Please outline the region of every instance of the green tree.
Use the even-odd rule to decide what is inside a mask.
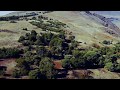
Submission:
[[[54,78],[55,74],[56,75],[54,67],[54,65],[51,59],[47,57],[44,58],[43,57],[40,63],[39,67],[41,74],[46,76],[48,78],[46,79],[50,79]]]

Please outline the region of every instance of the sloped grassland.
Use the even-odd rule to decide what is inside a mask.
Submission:
[[[58,20],[62,22],[67,24],[69,28],[66,28],[67,33],[68,32],[72,32],[72,34],[76,37],[75,39],[80,42],[82,42],[81,45],[81,47],[84,47],[92,45],[94,43],[98,44],[102,46],[103,45],[99,43],[103,41],[104,40],[113,40],[113,44],[119,41],[120,38],[113,35],[111,35],[104,30],[106,29],[111,30],[111,29],[101,24],[103,23],[99,18],[90,15],[85,12],[71,11],[55,11],[53,12],[44,14],[44,16],[46,16],[55,20]],[[0,21],[0,30],[3,30],[0,32],[0,47],[17,47],[19,45],[18,40],[21,35],[25,35],[25,33],[30,32],[32,30],[34,30],[39,33],[39,32],[43,31],[41,29],[36,27],[29,23],[30,21],[31,20],[25,21],[27,20],[23,20],[21,21],[17,21],[17,23],[11,23],[8,21]],[[90,70],[94,73],[91,75],[95,78],[107,78],[105,77],[112,78],[119,78],[119,75],[115,73],[110,72],[106,71],[104,73],[102,68],[102,70],[100,69],[101,70],[96,69],[98,70]],[[27,31],[23,30],[23,28],[27,28],[28,29]],[[4,29],[10,32],[3,32]],[[102,76],[102,75],[106,75],[107,76]],[[87,42],[86,43],[86,44],[83,43]],[[100,74],[103,73],[105,74]]]

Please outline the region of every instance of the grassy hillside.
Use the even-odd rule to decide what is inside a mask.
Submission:
[[[106,27],[104,27],[101,23],[101,22],[98,18],[92,17],[88,15],[84,12],[72,11],[55,11],[53,12],[44,14],[43,16],[47,16],[49,18],[53,18],[51,19],[62,21],[60,22],[66,23],[69,27],[70,28],[66,28],[67,32],[73,32],[71,33],[77,37],[75,38],[77,41],[84,42],[80,45],[84,46],[88,46],[92,44],[92,43],[96,43],[98,44],[104,40],[113,40],[113,43],[115,43],[120,39],[118,38],[113,36],[108,33],[105,32]],[[40,33],[41,29],[34,26],[29,23],[31,21],[27,21],[23,20],[24,21],[17,21],[17,23],[11,23],[7,21],[1,21],[0,24],[0,29],[7,29],[11,31],[16,32],[16,33],[1,32],[0,35],[0,47],[5,46],[14,46],[18,45],[17,41],[20,35],[22,35],[30,31],[25,31],[21,29],[26,28],[28,28],[28,30],[35,30]],[[7,15],[21,15],[26,13],[30,13],[30,11],[22,11],[20,12],[14,12]],[[88,44],[83,44],[85,42]]]
[[[107,62],[103,62],[104,60],[110,59],[111,61],[111,58],[116,59],[115,57],[117,57],[118,63],[117,62],[116,65],[115,70],[119,70],[120,66],[119,64],[120,59],[119,54],[119,46],[114,49],[112,48],[93,49],[93,50],[94,51],[89,51],[93,48],[87,49],[88,51],[78,52],[80,50],[77,46],[70,49],[71,44],[72,45],[76,43],[70,42],[69,43],[68,36],[66,39],[66,36],[73,35],[75,36],[75,40],[81,42],[79,46],[80,47],[92,47],[90,46],[94,44],[95,45],[103,46],[105,45],[101,43],[105,40],[109,40],[114,42],[108,46],[111,46],[120,40],[120,37],[117,37],[106,32],[106,28],[109,31],[114,31],[114,30],[104,26],[103,23],[105,21],[103,21],[99,18],[95,16],[90,15],[85,12],[81,11],[82,12],[76,11],[55,11],[50,13],[40,14],[39,15],[42,15],[49,18],[47,19],[42,19],[41,22],[43,23],[40,23],[40,20],[16,20],[16,23],[12,23],[9,21],[0,21],[0,48],[3,47],[17,47],[27,41],[32,43],[27,44],[28,46],[31,45],[31,47],[27,47],[29,48],[24,51],[24,54],[25,58],[18,59],[18,63],[20,59],[21,60],[25,61],[24,60],[31,65],[30,70],[34,69],[35,70],[36,69],[35,64],[38,69],[38,66],[42,66],[42,64],[46,65],[47,64],[45,63],[49,61],[49,58],[44,58],[43,61],[45,60],[46,62],[42,62],[41,65],[37,65],[41,62],[43,56],[44,57],[50,57],[54,58],[55,61],[58,60],[64,61],[66,56],[70,54],[72,56],[72,60],[71,58],[67,59],[66,60],[70,60],[71,59],[74,68],[76,69],[72,71],[68,71],[68,78],[81,78],[80,74],[84,74],[83,75],[89,71],[91,71],[90,76],[91,76],[96,79],[109,79],[113,78],[116,79],[120,78],[120,77],[119,73],[111,72],[104,68],[105,65],[101,66],[104,63],[107,65],[111,65],[111,62],[110,64],[106,61]],[[98,62],[102,61],[100,64],[101,68],[98,67],[94,69],[92,68],[84,70],[80,68],[76,68],[76,66],[74,66],[74,63],[82,63],[77,61],[79,61],[83,59],[85,62],[89,61],[90,63],[92,62],[91,67],[96,65],[99,64]],[[59,34],[59,38],[55,38],[57,37],[56,32],[55,30],[61,30],[60,26],[56,29],[51,29],[53,30],[49,29],[53,26],[55,27],[60,25],[60,22],[64,23],[67,24],[66,28],[61,29],[66,31],[65,36],[66,34],[65,38]],[[7,71],[8,75],[15,67],[16,63],[14,62],[10,62],[14,60],[10,60],[7,64],[5,60],[5,62],[1,62],[1,64],[6,66],[9,67]],[[31,11],[22,11],[20,12],[14,12],[7,15],[5,16],[16,15],[24,15],[27,13],[33,12]],[[55,31],[54,39],[52,35],[53,34],[51,34],[47,32],[47,34],[44,33],[40,34],[40,32],[43,32],[49,31],[51,30]],[[18,43],[18,39],[21,37],[19,36],[23,36],[24,40],[20,42],[20,40]],[[24,35],[27,33],[31,33],[28,39],[26,39],[28,37]],[[30,23],[31,21],[35,21],[39,22],[39,24],[35,24],[37,22],[33,22],[34,24]],[[51,23],[48,23],[48,19],[50,22],[50,19],[53,19],[53,22]],[[58,22],[54,22],[54,20],[56,20],[60,21],[58,24]],[[36,41],[36,35],[39,35],[39,36]],[[102,53],[104,54],[101,54],[104,50],[107,54]],[[44,30],[44,31],[40,28],[37,28],[41,27],[41,25]],[[34,29],[38,33],[36,34],[35,34]],[[118,55],[116,56],[111,56],[113,54]],[[80,54],[83,58],[79,58]],[[89,66],[88,62],[85,66]],[[99,55],[98,56],[98,52],[101,51]],[[26,30],[22,30],[26,28],[28,29]],[[58,48],[58,51],[56,51],[56,48]],[[31,76],[33,72],[33,71],[31,71]],[[91,58],[92,56],[96,58]],[[91,57],[87,59],[88,56]],[[44,53],[42,55],[41,51],[42,52]],[[34,71],[35,74],[37,72],[35,71]],[[56,23],[53,25],[52,23]],[[36,26],[34,25],[38,25],[38,27]],[[63,41],[65,41],[64,45]],[[61,48],[65,46],[65,48]],[[104,58],[105,55],[106,55],[105,59]],[[24,43],[23,48],[25,45]],[[75,62],[73,61],[78,60]],[[46,28],[48,26],[49,28]],[[68,44],[65,43],[68,42]],[[40,46],[44,45],[43,46],[43,47]],[[46,52],[50,51],[49,52],[49,53]],[[27,52],[28,49],[28,54]],[[40,56],[38,57],[35,56]],[[34,36],[35,35],[35,39]]]
[[[65,11],[59,12],[61,11],[56,11],[54,12],[45,14],[47,15],[45,16],[59,20],[67,24],[70,28],[67,30],[73,33],[73,35],[77,36],[76,37],[77,42],[78,41],[87,42],[89,44],[91,44],[95,42],[97,43],[102,42],[102,41],[107,39],[108,40],[114,40],[115,42],[120,38],[117,38],[105,32],[106,27],[105,27],[100,23],[98,22],[102,22],[99,19],[94,17],[95,18],[92,18],[88,15],[83,12],[73,11],[75,12],[71,11]]]

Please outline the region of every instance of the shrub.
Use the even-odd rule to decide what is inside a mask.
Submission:
[[[12,21],[9,22],[11,23],[17,23],[17,22],[12,20]]]

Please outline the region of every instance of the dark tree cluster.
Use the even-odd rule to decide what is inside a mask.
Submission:
[[[41,33],[39,34],[34,31],[34,30],[30,32],[32,33],[26,33],[26,35],[25,36],[21,36],[18,41],[23,44],[23,45],[28,47],[28,49],[24,51],[24,54],[22,58],[18,60],[17,61],[18,65],[17,63],[16,69],[17,67],[18,69],[14,71],[13,75],[14,77],[18,77],[26,75],[30,75],[28,76],[32,79],[39,79],[43,78],[46,79],[55,78],[57,72],[54,67],[53,61],[56,59],[60,59],[59,60],[63,59],[65,55],[70,54],[74,48],[71,48],[73,44],[69,44],[73,41],[74,42],[73,38],[71,42],[71,39],[69,43],[68,44],[66,37],[64,33],[57,34],[49,33],[51,32],[45,33]],[[23,42],[27,42],[25,41],[29,42],[28,44],[24,44]],[[27,66],[27,69],[23,67]],[[32,44],[29,43],[33,42],[32,43]],[[77,45],[76,46],[77,48]],[[26,70],[23,70],[24,69]]]

